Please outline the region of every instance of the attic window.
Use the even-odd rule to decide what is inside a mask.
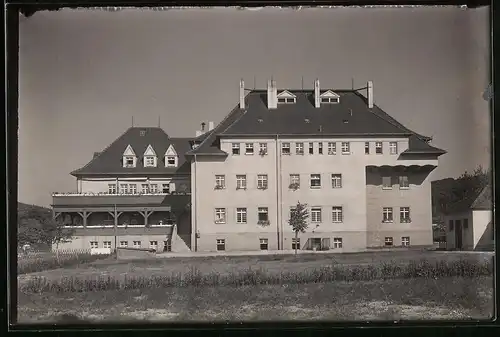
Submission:
[[[349,121],[346,119],[344,119],[343,122],[345,124],[347,124]]]
[[[145,130],[141,130],[140,132],[140,136],[145,136],[146,131]]]
[[[305,123],[310,123],[310,120],[306,118],[305,120],[304,118]]]
[[[321,103],[330,104],[335,104],[339,103],[339,98],[337,97],[322,97],[321,99]]]
[[[135,158],[132,156],[126,156],[124,159],[124,167],[132,167],[136,166],[134,164]]]
[[[258,121],[260,123],[264,122],[263,121],[263,119],[259,118]]]
[[[284,98],[278,98],[278,103],[285,104],[292,104],[296,103],[296,98],[291,97],[288,97]]]

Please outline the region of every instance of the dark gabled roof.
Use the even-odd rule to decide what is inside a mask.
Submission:
[[[188,174],[190,171],[190,163],[186,161],[185,154],[190,148],[190,138],[171,138],[166,134],[164,130],[158,127],[131,127],[95,157],[85,166],[70,173],[75,176],[109,174]],[[138,158],[136,167],[132,168],[124,168],[122,164],[123,153],[129,144]],[[143,155],[149,145],[151,145],[158,158],[158,162],[157,167],[144,167]],[[178,167],[175,168],[165,167],[165,160],[164,155],[171,144],[177,153],[178,157]]]
[[[318,108],[314,108],[314,94],[312,90],[287,90],[296,96],[296,104],[279,104],[276,109],[268,110],[267,105],[267,90],[253,90],[245,98],[247,108],[243,110],[237,106],[231,112],[212,132],[207,133],[205,138],[199,146],[187,154],[213,154],[228,155],[223,151],[219,149],[219,136],[273,136],[277,135],[312,136],[387,136],[412,137],[410,147],[406,153],[427,153],[439,155],[446,152],[428,145],[430,138],[418,134],[408,129],[375,105],[372,109],[368,108],[367,99],[356,90],[331,90],[340,96],[340,102],[336,104],[323,104]]]
[[[471,205],[471,209],[476,210],[491,210],[493,206],[492,191],[492,185],[488,185],[483,188],[483,189],[479,195]]]
[[[456,179],[450,187],[452,190],[456,190],[457,194],[455,195],[456,201],[451,201],[446,210],[447,215],[461,213],[471,210],[492,210],[492,188],[491,184],[485,184],[480,177],[472,177],[470,183],[471,187],[464,189],[462,179]]]

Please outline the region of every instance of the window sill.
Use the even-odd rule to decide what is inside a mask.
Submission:
[[[342,155],[349,155],[352,153],[350,152],[342,152]]]
[[[398,189],[403,190],[408,190],[411,188],[407,187],[401,187]]]
[[[289,153],[282,153],[282,155],[288,156],[292,154]]]
[[[310,189],[321,189],[321,186],[310,186]]]
[[[254,155],[254,153],[245,153],[245,155]]]
[[[394,221],[382,221],[382,223],[394,223]]]
[[[342,223],[343,223],[343,221],[332,221],[332,223],[337,223],[335,224]]]
[[[382,187],[382,190],[391,190],[394,188],[390,187]]]

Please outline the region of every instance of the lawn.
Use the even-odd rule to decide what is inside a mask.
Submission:
[[[430,262],[441,261],[455,261],[461,259],[473,261],[482,261],[491,258],[492,254],[467,254],[427,251],[401,251],[399,252],[380,252],[341,254],[320,254],[286,255],[275,255],[215,257],[204,257],[160,258],[152,260],[118,261],[111,259],[89,263],[80,266],[56,269],[22,275],[18,277],[19,282],[38,276],[53,280],[74,276],[81,278],[92,278],[104,276],[123,277],[127,275],[138,275],[146,277],[168,275],[175,273],[186,273],[195,268],[203,274],[212,273],[226,274],[238,272],[252,268],[261,268],[271,273],[313,270],[334,264],[351,265],[371,265],[379,263],[392,263],[405,264],[411,261],[425,259]]]
[[[139,320],[158,321],[199,321],[212,322],[216,321],[295,320],[392,320],[488,319],[493,314],[493,277],[483,277],[474,279],[458,278],[387,280],[383,281],[319,283],[298,285],[239,287],[218,287],[126,290],[83,293],[41,294],[19,294],[19,304],[18,315],[20,322],[77,322],[76,318],[93,322],[98,321],[115,322],[131,322]]]
[[[436,276],[430,277],[416,272],[417,277],[401,277],[404,268],[424,259],[429,263],[428,269],[440,263],[471,270],[491,259],[491,254],[469,254],[422,251],[387,252],[346,254],[307,254],[295,256],[280,255],[176,258],[130,261],[101,260],[74,267],[19,275],[18,308],[18,317],[21,322],[71,320],[76,318],[92,321],[130,321],[139,320],[196,321],[308,319],[343,320],[457,319],[487,319],[493,314],[493,278],[490,272],[480,272],[458,277],[446,272],[443,277]],[[135,278],[143,282],[142,289],[118,289],[107,287],[79,293],[74,290],[45,292],[31,291],[25,285],[40,277],[48,283],[64,283],[65,278],[81,281],[107,278],[126,284],[126,279]],[[203,277],[214,275],[231,286],[220,286],[221,283],[192,283],[193,279],[181,286],[171,282],[148,283],[148,279],[168,278],[177,275],[184,277],[194,270]],[[263,272],[254,286],[239,285],[231,281],[243,274],[245,280],[250,269]],[[302,283],[281,280],[282,275],[298,275]],[[392,267],[400,276],[387,278]],[[378,271],[379,276],[371,279],[372,271]],[[332,266],[340,270],[329,271]],[[345,274],[350,282],[343,281]],[[335,276],[325,279],[325,275]]]

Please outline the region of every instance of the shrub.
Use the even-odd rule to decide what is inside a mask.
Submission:
[[[81,279],[77,277],[68,277],[57,280],[49,280],[39,277],[32,278],[20,285],[20,290],[29,293],[52,292],[86,292],[125,289],[137,289],[152,288],[230,286],[237,287],[244,286],[323,283],[339,281],[367,281],[383,279],[436,278],[457,276],[471,278],[482,276],[489,276],[493,274],[493,263],[492,259],[482,262],[473,262],[466,260],[461,260],[449,262],[441,261],[431,263],[425,260],[413,261],[405,265],[399,265],[395,263],[383,263],[378,265],[356,266],[334,265],[311,270],[292,272],[271,273],[261,268],[257,269],[250,268],[242,272],[235,272],[227,274],[220,274],[215,272],[204,274],[194,267],[184,274],[179,273],[161,276],[143,277],[133,277],[127,276],[121,280],[110,276],[93,279]]]
[[[80,265],[107,258],[111,255],[91,255],[90,250],[64,250],[57,253],[37,253],[27,254],[19,257],[17,266],[18,274],[24,274],[60,268]]]

